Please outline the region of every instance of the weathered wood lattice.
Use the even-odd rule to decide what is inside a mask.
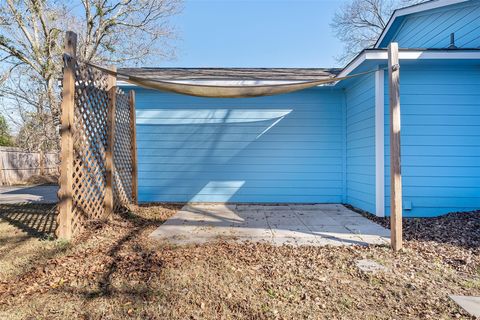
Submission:
[[[83,229],[86,220],[109,218],[114,211],[118,211],[132,203],[135,194],[132,180],[137,174],[133,172],[135,159],[132,153],[135,145],[134,136],[134,107],[129,96],[115,86],[115,78],[92,66],[75,59],[75,50],[67,47],[77,38],[71,33],[67,33],[66,52],[64,66],[61,137],[61,155],[58,228],[57,235],[62,238],[70,238]]]
[[[116,124],[115,126],[113,156],[114,160],[114,178],[113,182],[114,188],[114,210],[118,211],[127,205],[133,202],[132,180],[133,164],[133,160],[132,147],[134,124],[132,121],[132,116],[133,108],[131,108],[129,96],[125,95],[121,90],[117,88],[116,98],[115,117]]]
[[[84,219],[99,218],[104,217],[104,205],[106,176],[105,165],[106,157],[105,148],[107,144],[107,126],[106,119],[108,107],[107,84],[107,77],[100,72],[84,64],[75,62],[75,85],[73,135],[74,146],[73,165],[72,230],[80,230]]]

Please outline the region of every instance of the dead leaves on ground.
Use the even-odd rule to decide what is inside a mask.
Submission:
[[[0,284],[0,310],[21,310],[26,315],[42,316],[43,309],[28,304],[48,297],[50,310],[67,310],[66,305],[80,305],[83,312],[93,318],[204,318],[277,319],[302,318],[425,318],[429,319],[467,317],[448,300],[447,294],[480,294],[478,239],[478,212],[471,216],[454,214],[433,220],[417,219],[405,223],[406,246],[403,252],[395,253],[385,246],[359,247],[274,247],[264,244],[235,244],[220,242],[214,244],[183,247],[162,246],[148,239],[148,234],[177,210],[180,206],[150,206],[137,208],[134,213],[91,228],[65,251],[17,278]],[[387,267],[389,271],[376,274],[364,274],[354,265],[357,259],[371,259]],[[428,236],[440,230],[441,235]],[[450,239],[461,235],[463,240]]]

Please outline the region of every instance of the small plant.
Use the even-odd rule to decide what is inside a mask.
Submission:
[[[267,293],[270,298],[274,299],[278,296],[277,295],[274,291],[274,290],[270,288],[270,289],[267,290]]]
[[[480,279],[478,278],[474,278],[476,279],[472,279],[464,281],[463,285],[465,288],[472,289],[480,289]]]
[[[62,239],[58,239],[57,241],[56,239],[54,245],[57,250],[61,251],[65,251],[71,246],[71,242],[67,240]]]
[[[352,299],[351,299],[348,297],[344,297],[342,298],[341,298],[339,302],[340,302],[340,306],[341,305],[346,309],[350,309],[352,307],[353,303]]]

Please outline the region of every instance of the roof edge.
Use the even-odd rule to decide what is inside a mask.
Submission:
[[[143,67],[139,68],[118,68],[118,72],[145,78],[155,78],[165,80],[179,81],[183,80],[212,81],[280,81],[316,80],[335,76],[343,70],[343,68],[248,68],[235,68],[231,67],[227,68],[202,68],[194,67],[190,68],[160,67]]]
[[[447,60],[451,59],[464,60],[480,60],[480,49],[473,48],[471,49],[399,49],[399,60],[440,60],[438,59]],[[358,67],[366,60],[388,60],[388,49],[384,48],[378,48],[374,49],[365,49],[356,56],[336,77],[343,77],[348,75]]]
[[[374,48],[378,48],[380,44],[383,40],[386,35],[396,19],[404,16],[420,12],[434,9],[456,4],[471,1],[469,0],[431,0],[431,1],[409,6],[394,10],[385,27],[379,37],[375,43]]]

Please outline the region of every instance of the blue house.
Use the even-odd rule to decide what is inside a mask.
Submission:
[[[341,77],[370,70],[374,72],[332,84],[291,93],[267,97],[226,99],[194,97],[133,87],[136,93],[139,202],[187,202],[320,203],[345,203],[380,216],[389,215],[389,103],[387,61],[387,47],[390,42],[399,43],[402,141],[401,154],[403,185],[403,215],[409,217],[435,216],[454,211],[468,211],[480,208],[480,0],[437,0],[396,10],[373,48],[364,50],[343,69],[180,69],[144,68],[124,69],[119,71],[170,81],[211,84],[264,84],[311,80],[330,75]]]

